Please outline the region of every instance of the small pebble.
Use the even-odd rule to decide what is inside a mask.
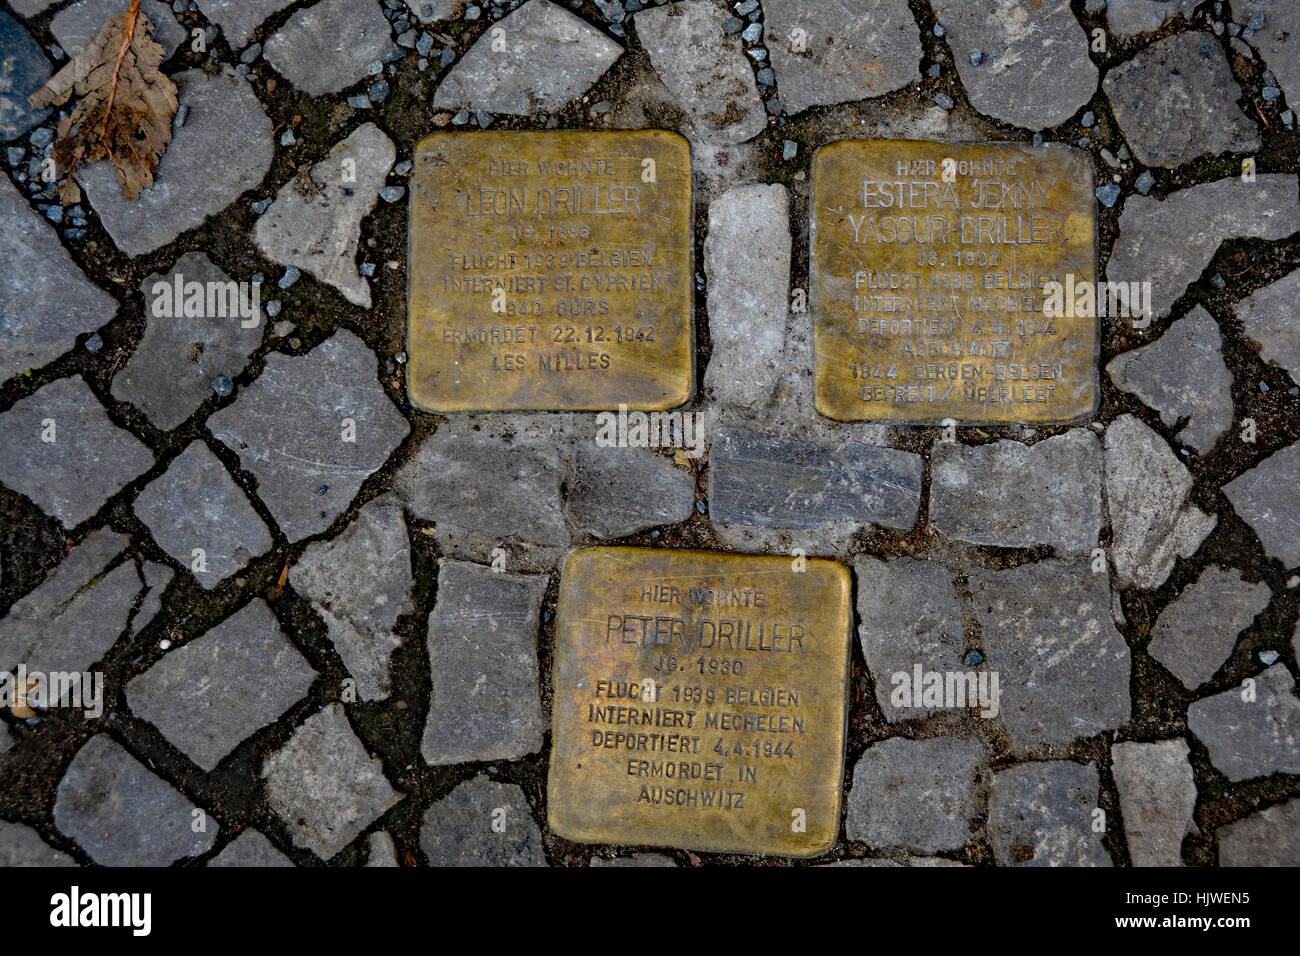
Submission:
[[[262,49],[261,44],[255,42],[243,51],[240,57],[241,64],[251,64],[261,55]]]
[[[254,213],[261,216],[274,202],[274,197],[268,197],[251,203],[251,207]]]
[[[268,316],[273,318],[279,315],[282,309],[282,304],[281,300],[275,299],[267,302],[265,306],[265,310]]]
[[[418,40],[418,32],[412,28],[403,32],[398,36],[396,41],[399,46],[408,49],[414,49]]]
[[[1102,204],[1108,208],[1112,208],[1120,195],[1121,190],[1119,186],[1114,184],[1110,184],[1096,189],[1095,193],[1097,198]]]
[[[374,263],[368,262],[363,262],[359,267],[359,273],[365,277],[373,277],[375,274],[376,268]]]
[[[1267,650],[1259,652],[1259,660],[1267,666],[1273,665],[1279,658],[1279,653],[1274,650]]]
[[[347,104],[354,109],[367,109],[371,108],[371,101],[369,97],[363,94],[350,96],[347,99]]]
[[[463,108],[452,117],[452,125],[463,126],[468,124],[470,116],[469,111]]]
[[[792,140],[786,140],[783,145],[782,157],[784,161],[790,161],[796,158],[798,148],[798,143]]]
[[[770,66],[758,71],[756,75],[757,82],[762,86],[770,86],[774,84],[775,80],[775,74]]]
[[[728,35],[735,35],[740,33],[745,27],[745,21],[737,17],[732,17],[725,22],[723,26],[724,33]]]
[[[736,7],[736,13],[742,16],[745,16],[757,10],[759,6],[759,0],[747,0]]]
[[[745,42],[753,44],[761,41],[763,33],[762,25],[758,23],[751,23],[742,32],[742,38]]]
[[[378,75],[382,73],[384,69],[384,63],[380,60],[375,60],[367,65],[367,73],[370,75]]]
[[[382,199],[390,204],[400,201],[405,194],[405,187],[401,186],[385,186],[379,190],[379,194]]]
[[[8,164],[12,167],[16,167],[22,164],[25,158],[25,150],[21,147],[9,147],[6,151]]]
[[[188,117],[189,107],[185,104],[181,104],[178,108],[174,120],[174,127],[180,128],[184,126]]]
[[[1210,277],[1210,285],[1217,290],[1223,290],[1226,286],[1226,281],[1220,273],[1216,273]]]
[[[233,390],[233,383],[230,375],[223,375],[214,380],[212,384],[213,389],[216,394],[221,397],[229,396]]]
[[[391,89],[389,83],[384,80],[380,80],[369,87],[368,94],[371,100],[376,103],[382,103],[390,95]]]
[[[404,177],[410,174],[414,164],[409,160],[405,160],[398,163],[393,167],[392,172],[395,175]]]
[[[416,44],[415,49],[420,56],[428,56],[434,45],[434,38],[431,33],[422,33]]]
[[[952,97],[944,93],[938,93],[935,98],[935,103],[940,107],[946,111],[952,111],[955,107],[955,102]]]
[[[282,276],[277,283],[278,287],[283,290],[291,287],[298,281],[301,276],[301,272],[296,266],[288,266]]]
[[[1275,101],[1280,97],[1281,91],[1277,87],[1271,86],[1265,86],[1262,91],[1262,97],[1267,102],[1271,102]]]
[[[94,333],[85,341],[85,348],[88,352],[93,353],[100,351],[103,346],[103,341],[101,337],[98,333]]]
[[[1135,182],[1135,188],[1139,194],[1146,196],[1154,186],[1155,182],[1154,176],[1148,171],[1144,171]]]
[[[984,659],[980,651],[973,649],[967,653],[964,660],[966,666],[975,666],[983,662]]]
[[[474,5],[469,5],[466,10],[464,16],[467,21],[473,21],[479,19],[481,15],[481,8]]]
[[[941,68],[940,64],[936,63],[928,67],[927,74],[930,78],[938,78],[941,74]]]
[[[52,130],[44,127],[40,127],[33,131],[28,139],[35,150],[42,150],[52,142],[54,138],[54,134]]]
[[[1043,137],[1041,133],[1035,133],[1032,139],[1032,146],[1038,147],[1042,145],[1044,141]]]
[[[1089,128],[1093,126],[1095,122],[1095,114],[1091,111],[1086,111],[1081,118],[1081,125],[1085,128]]]
[[[984,54],[979,50],[973,50],[969,56],[970,62],[972,66],[977,66],[981,65],[984,59]]]
[[[455,62],[456,56],[454,49],[447,47],[442,52],[440,59],[440,65],[445,68]]]

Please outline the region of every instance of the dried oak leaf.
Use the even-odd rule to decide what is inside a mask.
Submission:
[[[107,157],[114,162],[125,197],[131,201],[153,184],[153,175],[172,135],[172,120],[178,108],[176,84],[159,70],[166,55],[164,48],[153,39],[154,26],[139,9],[139,0],[133,0],[128,12],[109,18],[93,41],[28,100],[34,109],[63,104],[74,94],[81,98],[74,110],[60,121],[54,159],[65,177],[59,190],[65,205],[79,200],[81,194],[76,181],[77,169]]]

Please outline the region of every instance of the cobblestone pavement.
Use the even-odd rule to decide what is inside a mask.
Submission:
[[[153,189],[129,203],[104,163],[86,172],[84,201],[65,210],[41,175],[58,117],[25,101],[123,3],[112,0],[0,1],[0,307],[1,668],[102,674],[102,715],[71,706],[6,709],[0,727],[0,863],[8,865],[679,865],[758,858],[565,842],[546,826],[557,568],[571,548],[599,542],[836,557],[854,570],[856,618],[841,836],[823,861],[875,865],[1232,865],[1300,863],[1300,601],[1300,219],[1294,103],[1300,100],[1300,5],[1286,0],[873,0],[615,1],[146,0],[180,92],[181,114]],[[405,397],[406,196],[416,139],[441,129],[675,129],[690,138],[694,166],[697,381],[688,410],[704,413],[705,455],[595,447],[593,414],[429,415]],[[845,137],[1073,144],[1094,159],[1100,260],[1112,275],[1152,282],[1154,322],[1102,321],[1100,409],[1073,426],[938,427],[834,423],[813,408],[810,316],[791,311],[792,289],[808,289],[809,162],[817,146]],[[1000,713],[896,705],[886,675],[910,667],[999,673]],[[245,322],[192,308],[182,325],[156,314],[154,286],[177,279],[258,284],[262,314]],[[356,183],[305,196],[309,170],[355,159]],[[812,54],[793,54],[784,38],[799,28],[815,40]],[[494,56],[491,29],[519,39]],[[486,823],[497,808],[512,822],[503,835]]]

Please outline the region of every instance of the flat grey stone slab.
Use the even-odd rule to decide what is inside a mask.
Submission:
[[[256,599],[199,637],[171,651],[148,670],[127,682],[126,694],[134,715],[155,725],[165,737],[207,772],[215,768],[239,743],[281,715],[306,694],[317,674],[282,632],[275,616],[261,598]]]
[[[593,867],[644,868],[675,867],[676,865],[671,858],[661,854],[651,853],[640,853],[629,856],[606,859],[599,857],[592,857],[589,864]]]
[[[169,465],[167,471],[144,488],[133,506],[134,513],[150,530],[159,546],[184,567],[189,568],[202,587],[210,589],[245,567],[249,561],[266,553],[272,545],[271,535],[239,487],[221,463],[202,441],[196,439]]]
[[[1109,32],[1118,36],[1127,37],[1158,30],[1163,24],[1181,11],[1189,17],[1196,6],[1196,0],[1108,0],[1106,7],[1106,19]]]
[[[621,55],[623,48],[600,31],[549,0],[529,0],[482,35],[439,84],[433,100],[434,108],[484,110],[496,114],[520,115],[555,112],[587,91]]]
[[[421,848],[431,866],[546,867],[541,833],[531,814],[522,790],[514,785],[497,783],[480,774],[473,779],[456,787],[446,797],[434,802],[424,816],[420,840]]]
[[[1155,866],[1182,866],[1181,847],[1184,837],[1196,830],[1193,817],[1197,795],[1192,769],[1188,759],[1189,747],[1183,739],[1150,743],[1128,742],[1114,744],[1112,752],[1114,773],[1132,865],[1136,867]]]
[[[248,40],[261,22],[274,13],[291,5],[296,0],[196,0],[199,9],[207,19],[219,26],[233,48],[238,50],[245,46]]]
[[[314,609],[325,620],[329,637],[355,682],[359,700],[385,699],[391,691],[389,660],[401,641],[394,631],[398,616],[414,611],[411,593],[413,586],[409,541],[400,505],[393,495],[384,495],[364,505],[344,531],[331,540],[312,543],[290,570],[289,581],[294,590],[311,601]]]
[[[1272,594],[1266,583],[1247,583],[1239,570],[1211,565],[1161,613],[1152,630],[1148,651],[1189,689],[1194,689],[1210,679],[1229,656],[1240,634],[1269,603]]]
[[[290,867],[294,866],[291,860],[273,846],[265,836],[255,830],[246,830],[208,862],[209,867],[225,868],[274,867]]]
[[[1254,677],[1254,687],[1235,687],[1193,703],[1188,712],[1188,727],[1207,747],[1211,764],[1233,782],[1280,773],[1300,774],[1300,700],[1296,697],[1294,680],[1284,664],[1279,662]]]
[[[938,0],[932,5],[938,21],[946,30],[946,38],[971,105],[978,111],[1006,123],[1035,130],[1056,126],[1070,117],[1092,97],[1097,87],[1098,70],[1089,57],[1089,37],[1071,10],[1069,0],[1004,0],[994,12],[985,6],[962,0]]]
[[[108,19],[126,11],[128,7],[115,0],[79,0],[57,12],[50,24],[50,30],[59,44],[70,58],[75,57],[83,47],[95,38]],[[154,37],[169,57],[188,37],[187,31],[177,21],[170,6],[157,0],[142,0],[140,10],[154,26]]]
[[[73,867],[78,865],[71,856],[46,844],[35,829],[22,824],[0,821],[0,867],[6,868],[59,867]]]
[[[272,206],[258,219],[253,233],[261,252],[282,265],[298,267],[339,290],[349,302],[368,309],[372,303],[369,283],[360,275],[355,261],[361,232],[361,221],[373,208],[395,158],[395,146],[373,122],[362,125],[333,148],[328,157],[312,167],[308,177],[296,176],[280,189]],[[342,169],[346,162],[355,173],[355,181],[343,182]]]
[[[1300,478],[1300,442],[1276,451],[1257,465],[1223,486],[1222,490],[1239,516],[1255,531],[1269,556],[1278,559],[1288,568],[1300,565],[1300,503],[1295,492]]]
[[[695,498],[695,483],[693,474],[652,449],[630,448],[600,448],[580,443],[575,452],[574,471],[567,503],[569,517],[576,529],[604,539],[617,538],[657,526],[677,524],[690,518]]]
[[[423,758],[435,765],[522,757],[541,749],[545,727],[542,716],[536,642],[541,602],[549,580],[546,576],[500,573],[479,565],[444,559],[440,560],[437,596],[428,624],[428,644],[432,682],[429,711],[421,747]]]
[[[1158,588],[1167,578],[1177,558],[1191,556],[1217,524],[1217,519],[1186,501],[1192,486],[1192,476],[1158,434],[1132,415],[1122,415],[1108,426],[1104,440],[1107,500],[1112,529],[1112,552],[1117,587]]]
[[[369,868],[396,868],[398,864],[396,857],[396,851],[393,839],[388,833],[380,831],[371,834],[368,843],[368,857],[365,866]]]
[[[1100,442],[1090,430],[1079,428],[1029,446],[1009,440],[974,446],[942,441],[933,446],[931,472],[930,523],[944,534],[975,544],[1008,547],[1051,546],[1059,555],[1081,553],[1096,547],[1102,524],[1102,458]]]
[[[339,91],[364,78],[368,64],[382,57],[393,43],[392,31],[378,3],[373,0],[322,0],[292,15],[278,31],[265,42],[263,50],[264,59],[300,91],[311,97]]]
[[[59,0],[11,0],[10,6],[21,16],[27,17],[31,17],[49,7],[55,4]]]
[[[1212,33],[1192,30],[1166,37],[1138,51],[1133,58],[1110,69],[1102,85],[1118,122],[1136,158],[1148,166],[1174,167],[1207,153],[1256,151],[1262,143],[1253,123],[1236,103],[1242,96],[1217,38]]]
[[[197,856],[212,847],[221,829],[211,817],[204,818],[204,831],[194,832],[195,806],[184,796],[165,782],[104,733],[91,738],[78,752],[57,787],[53,816],[56,828],[78,844],[97,863],[103,866],[167,866],[181,859]]]
[[[258,478],[257,494],[291,542],[323,532],[350,504],[366,478],[380,468],[409,432],[409,426],[378,383],[376,358],[359,338],[343,329],[304,356],[292,357],[279,353],[268,354],[264,373],[232,404],[214,414],[207,422],[212,434],[239,455],[241,466]]]
[[[634,15],[634,27],[656,73],[676,99],[690,124],[693,138],[712,145],[736,144],[750,139],[766,128],[767,118],[751,66],[738,37],[726,34],[723,28],[730,12],[706,0],[687,0],[641,10]]]
[[[381,760],[370,757],[352,729],[341,704],[334,703],[307,719],[283,748],[266,759],[262,771],[272,808],[282,818],[296,845],[310,850],[326,861],[334,856],[376,819],[402,799],[383,776]]]
[[[841,525],[865,526],[871,524],[900,530],[914,526],[919,508],[922,462],[918,454],[849,441],[833,449],[792,437],[766,434],[733,426],[717,432],[710,458],[709,505],[714,524],[763,529],[818,529]]]
[[[1284,803],[1269,807],[1219,830],[1218,834],[1220,866],[1231,867],[1259,866],[1276,867],[1300,867],[1300,800],[1293,799]]]
[[[0,381],[44,365],[73,348],[77,335],[95,330],[112,319],[118,306],[114,299],[87,279],[60,243],[53,227],[23,199],[6,177],[0,185],[0,260],[5,263],[5,277],[0,283]]]
[[[1133,194],[1126,199],[1119,223],[1120,232],[1106,267],[1106,278],[1113,282],[1150,281],[1153,317],[1162,317],[1206,267],[1225,239],[1239,237],[1278,240],[1300,229],[1300,204],[1295,199],[1296,185],[1294,174],[1261,174],[1250,184],[1235,176],[1180,190],[1163,199]]]
[[[945,709],[940,706],[927,706],[913,697],[914,668],[919,665],[923,674],[968,671],[963,664],[964,636],[963,609],[950,571],[940,564],[908,557],[885,561],[863,556],[855,562],[854,569],[857,582],[858,636],[866,665],[873,678],[877,703],[888,722],[928,717]]]
[[[845,827],[848,840],[864,842],[874,847],[902,847],[921,853],[962,849],[974,836],[977,818],[983,814],[983,795],[980,770],[987,756],[977,740],[948,737],[923,740],[890,739],[869,746],[855,765]]]
[[[112,162],[100,161],[79,174],[90,202],[118,248],[131,257],[158,249],[233,203],[242,193],[259,185],[270,167],[273,156],[272,125],[246,79],[225,66],[213,77],[198,68],[175,75],[180,106],[189,109],[185,125],[177,128],[159,164],[153,186],[141,192],[135,201],[125,199]]]
[[[96,397],[78,374],[47,384],[0,416],[0,483],[23,494],[69,529],[92,516],[113,494],[154,465],[151,452],[132,435],[112,423]]]
[[[0,10],[0,140],[10,140],[22,135],[40,123],[49,113],[49,109],[33,110],[28,104],[28,98],[45,85],[52,73],[51,65],[40,47],[17,20]]]
[[[243,298],[236,283],[201,252],[184,254],[167,274],[155,273],[144,280],[140,289],[145,303],[146,330],[128,363],[114,376],[111,388],[113,397],[139,407],[156,427],[169,431],[190,417],[214,393],[213,384],[220,376],[238,377],[263,338],[263,318],[259,307],[254,317],[245,319],[238,310],[252,306],[252,293]],[[202,296],[188,301],[197,308],[188,308],[187,298],[202,291]],[[179,304],[175,293],[178,288],[185,290]]]
[[[767,44],[785,112],[793,114],[812,106],[836,104],[880,96],[920,80],[920,63],[923,53],[919,29],[905,0],[871,0],[855,3],[848,0],[768,0],[762,7]],[[798,29],[807,35],[801,51],[795,51],[791,38]]]
[[[1264,28],[1249,40],[1255,45],[1285,91],[1288,102],[1293,106],[1300,97],[1300,7],[1292,3],[1278,3],[1266,4],[1256,0],[1251,0],[1250,4],[1236,12],[1249,14],[1260,13],[1264,18]]]
[[[1097,770],[1093,764],[1081,765],[1061,760],[1017,765],[994,775],[989,804],[989,836],[997,864],[1003,866],[1111,866],[1111,861],[1101,841],[1103,834],[1093,832],[1093,810],[1097,808],[1099,784]]]
[[[704,385],[721,402],[749,407],[768,403],[784,375],[782,359],[789,306],[791,247],[788,194],[782,185],[759,184],[735,187],[710,202],[708,229],[704,245],[704,266],[707,283],[707,306],[713,350],[705,370]]]
[[[1300,270],[1296,270],[1283,278],[1257,291],[1237,304],[1234,309],[1243,324],[1246,335],[1259,346],[1261,358],[1286,369],[1294,382],[1300,383],[1300,326],[1294,320],[1294,304],[1300,300]]]
[[[986,669],[1000,673],[1000,715],[1015,749],[1022,751],[1053,745],[1058,746],[1123,726],[1130,718],[1130,651],[1112,619],[1108,574],[1093,572],[1087,558],[1068,561],[1043,561],[1001,571],[971,573],[968,583],[982,635]]]

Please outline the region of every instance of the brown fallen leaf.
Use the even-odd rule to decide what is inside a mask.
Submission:
[[[153,183],[153,176],[172,135],[172,121],[177,109],[177,86],[160,71],[166,50],[153,39],[154,25],[139,9],[139,0],[132,0],[128,12],[110,18],[91,42],[41,89],[28,98],[33,109],[65,104],[73,94],[81,98],[71,113],[60,121],[55,149],[57,167],[62,176],[60,195],[65,205],[80,201],[80,191],[76,177],[78,169],[107,157],[114,162],[125,197],[132,200]]]

